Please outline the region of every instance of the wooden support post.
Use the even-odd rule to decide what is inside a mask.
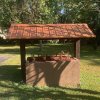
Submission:
[[[80,59],[80,39],[77,39],[74,44],[74,56],[79,59]]]
[[[40,45],[39,43],[40,49],[40,53],[42,50],[42,45],[43,47],[42,40],[40,40]]]
[[[25,41],[24,40],[20,40],[20,49],[21,61],[21,68],[22,74],[22,78],[25,83],[26,79],[26,75],[24,74],[26,74],[25,67],[26,59],[25,58],[26,54],[25,45]]]

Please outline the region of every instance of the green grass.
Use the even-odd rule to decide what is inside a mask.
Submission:
[[[96,50],[94,50],[90,47],[81,47],[81,84],[80,88],[73,88],[65,87],[67,88],[59,87],[34,87],[27,85],[23,84],[21,77],[20,64],[19,46],[1,46],[0,49],[0,56],[3,55],[11,57],[7,60],[1,63],[0,64],[0,100],[99,100],[100,98],[100,49]],[[64,51],[69,50],[67,45],[47,45],[43,46],[43,49],[41,53],[38,46],[31,47],[33,46],[28,46],[27,49],[27,56],[39,54],[50,54],[48,55],[60,53],[62,49]],[[71,48],[70,51],[72,52]]]

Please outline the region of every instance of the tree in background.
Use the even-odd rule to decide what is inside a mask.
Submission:
[[[57,12],[59,12],[58,0],[52,1],[54,0],[0,0],[0,11],[1,9],[0,16],[1,14],[0,19],[0,26],[4,26],[5,27],[9,26],[9,24],[13,22],[18,23],[53,23],[57,21],[58,17]]]
[[[96,37],[97,43],[100,38],[100,35],[98,34],[100,30],[100,1],[98,0],[64,0],[0,0],[0,26],[3,27],[8,27],[12,22],[15,23],[26,23],[30,24],[37,23],[71,23],[86,23],[93,29],[97,36],[97,39]]]
[[[100,26],[100,2],[95,0],[96,1],[92,0],[58,0],[0,0],[0,19],[0,25],[2,26],[10,25],[8,24],[12,22],[21,23],[75,23],[85,22],[94,27],[96,27]]]

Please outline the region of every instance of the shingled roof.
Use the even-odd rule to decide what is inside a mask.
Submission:
[[[70,38],[88,38],[95,37],[95,36],[88,26],[87,24],[31,24],[33,25],[25,24],[12,24],[10,28],[9,29],[7,36],[7,39],[58,39],[65,38],[63,39]]]

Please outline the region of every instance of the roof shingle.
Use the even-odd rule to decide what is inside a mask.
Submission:
[[[12,24],[10,28],[9,29],[7,36],[7,39],[53,39],[68,38],[88,38],[95,37],[95,36],[88,26],[87,24],[31,24],[33,25],[25,24]]]

